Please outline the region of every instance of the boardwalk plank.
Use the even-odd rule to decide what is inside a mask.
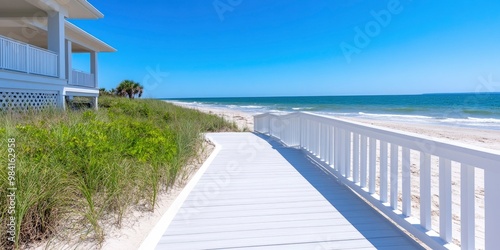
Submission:
[[[158,243],[156,249],[331,249],[422,249],[418,245],[350,191],[338,183],[334,178],[317,167],[304,156],[300,150],[285,147],[262,136],[250,133],[221,133],[208,135],[221,149],[182,205]]]

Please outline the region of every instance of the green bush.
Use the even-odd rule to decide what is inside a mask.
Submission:
[[[101,97],[99,111],[48,111],[31,115],[11,114],[2,114],[0,133],[0,155],[8,155],[7,138],[16,138],[16,203],[15,216],[17,237],[14,245],[8,239],[8,233],[1,233],[0,248],[18,248],[22,245],[46,239],[61,229],[64,221],[70,220],[81,226],[74,229],[81,239],[92,239],[99,243],[105,239],[101,220],[111,218],[119,226],[124,214],[133,206],[139,205],[150,210],[154,209],[158,193],[167,190],[173,184],[188,160],[196,156],[200,148],[203,132],[226,131],[237,131],[236,126],[218,117],[179,107],[158,100],[130,100],[125,98]],[[2,229],[7,228],[10,218],[8,211],[8,201],[3,197],[0,201],[0,220]],[[3,180],[0,184],[0,196],[7,197],[8,182]],[[8,172],[6,167],[1,167],[0,178],[7,181]],[[8,166],[7,158],[0,156],[2,166]]]

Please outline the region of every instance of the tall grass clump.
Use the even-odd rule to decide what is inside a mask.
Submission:
[[[132,208],[140,208],[144,210],[154,210],[158,194],[167,190],[173,185],[187,162],[198,154],[202,141],[202,132],[236,131],[237,127],[219,117],[180,107],[156,100],[130,100],[125,98],[101,97],[99,110],[74,111],[47,110],[42,112],[25,114],[7,113],[0,114],[0,159],[1,163],[0,174],[0,249],[16,249],[68,232],[79,240],[94,242],[99,245],[104,239],[103,223],[113,223],[120,227],[124,215]],[[15,213],[9,213],[9,176],[7,155],[9,138],[15,138]],[[15,222],[15,241],[11,241],[10,234],[6,232],[12,218]]]

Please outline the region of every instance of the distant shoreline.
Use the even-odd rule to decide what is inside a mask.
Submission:
[[[411,96],[434,95],[472,95],[470,94],[479,95],[489,95],[491,94],[496,95],[500,95],[500,92],[455,92],[457,93],[451,92],[444,92],[440,93],[424,93],[402,94],[370,94],[362,95],[358,94],[334,95],[315,95],[303,96],[297,95],[275,96],[249,96],[217,97],[193,97],[171,98],[155,98],[159,100],[170,101],[178,101],[196,99],[221,99],[228,98],[226,99],[241,98],[285,98],[308,97],[362,97],[385,96]]]
[[[372,119],[365,117],[358,117],[336,116],[340,118],[359,122],[377,126],[384,128],[388,128],[420,134],[452,141],[456,141],[472,145],[491,149],[500,150],[500,130],[492,130],[472,128],[442,124],[441,125],[431,124],[424,124],[416,122],[406,121],[397,121],[376,119]],[[235,121],[241,130],[245,126],[251,131],[253,131],[253,115],[260,113],[251,110],[246,112],[236,108],[208,106],[206,105],[201,106],[188,103],[165,100],[167,102],[184,107],[195,109],[207,113],[215,114],[225,118],[231,122]]]
[[[306,111],[350,119],[363,119],[427,125],[440,125],[488,130],[500,131],[500,94],[489,93],[480,95],[476,94],[464,94],[439,94],[417,95],[383,96],[328,96],[312,97],[308,96],[298,97],[260,97],[254,98],[250,97],[232,98],[188,98],[174,100],[170,99],[165,101],[182,103],[183,106],[202,108],[228,109],[240,112],[254,114],[269,112],[287,112]]]

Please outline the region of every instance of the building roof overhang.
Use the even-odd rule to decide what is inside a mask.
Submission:
[[[83,50],[79,52],[88,52],[90,51],[103,52],[116,52],[117,50],[106,43],[93,36],[82,29],[71,23],[66,20],[65,25],[66,38],[74,43],[78,44]],[[80,51],[73,51],[78,52]]]
[[[32,19],[20,18],[0,18],[0,35],[6,36],[27,43],[43,48],[47,48],[47,17],[43,18]],[[73,52],[89,52],[93,51],[98,52],[116,52],[116,49],[73,24],[68,21],[65,21],[65,29],[66,39],[73,43]]]
[[[101,12],[86,0],[0,0],[0,17],[21,17],[34,18],[47,15],[49,13],[55,11],[63,13],[64,16],[70,19],[97,19],[105,17]]]

